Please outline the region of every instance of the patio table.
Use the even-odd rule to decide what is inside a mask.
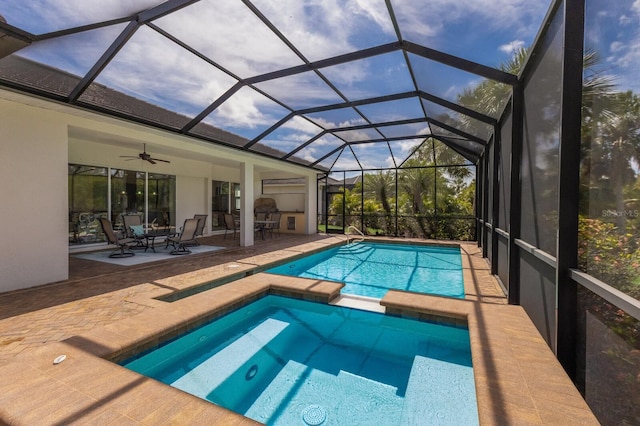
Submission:
[[[254,220],[254,224],[257,225],[261,235],[261,239],[264,240],[265,238],[265,230],[269,225],[273,225],[277,223],[278,223],[278,221],[270,220]]]
[[[156,254],[155,247],[155,239],[158,237],[169,237],[175,235],[175,231],[172,231],[171,228],[165,228],[161,229],[155,229],[149,230],[143,235],[145,239],[145,253],[149,248]]]

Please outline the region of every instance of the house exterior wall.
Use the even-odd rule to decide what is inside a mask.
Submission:
[[[251,168],[254,181],[249,189],[251,204],[261,191],[259,183],[265,174],[271,177],[310,176],[315,183],[315,171],[167,132],[11,92],[0,90],[0,216],[3,223],[4,244],[0,245],[0,292],[22,289],[67,279],[69,266],[68,164],[72,163],[176,175],[176,225],[181,226],[185,219],[197,213],[211,214],[211,180],[242,182],[241,164]],[[172,163],[148,164],[140,160],[126,161],[121,155],[136,155],[141,152],[143,143],[147,143],[147,150],[161,158],[166,158],[165,152],[177,152],[168,158]]]
[[[67,125],[60,113],[35,108],[17,103],[0,100],[0,181],[0,216],[3,242],[0,246],[0,292],[4,292],[67,279],[68,275],[68,254],[67,145]]]
[[[210,203],[207,206],[207,189],[210,184],[210,179],[201,177],[182,176],[180,174],[176,179],[176,228],[182,226],[186,218],[193,218],[194,214],[209,214],[207,222],[209,225],[211,212]]]

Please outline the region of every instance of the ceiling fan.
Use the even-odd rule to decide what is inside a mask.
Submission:
[[[170,163],[170,161],[151,157],[151,155],[147,153],[146,152],[146,144],[143,144],[143,152],[138,154],[138,156],[119,156],[122,158],[127,158],[130,160],[137,159],[141,159],[149,162],[152,164],[157,164],[155,163],[159,161],[161,162]]]

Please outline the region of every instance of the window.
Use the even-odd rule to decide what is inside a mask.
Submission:
[[[148,219],[149,223],[154,223],[160,226],[175,226],[175,213],[176,209],[175,205],[176,179],[174,175],[158,174],[149,173],[148,178]]]
[[[240,183],[232,183],[225,181],[221,181],[213,180],[212,185],[212,230],[221,230],[225,229],[224,216],[225,213],[232,213],[240,210]],[[233,197],[231,197],[231,190],[233,193]]]
[[[69,219],[69,245],[106,241],[97,219],[102,216],[108,217],[108,168],[69,164],[68,169],[68,191],[69,197],[68,201]]]
[[[128,170],[115,169],[111,169],[111,206],[110,219],[115,229],[122,229],[122,214],[140,214],[143,218],[144,223],[144,211],[146,194],[145,187],[145,173]]]
[[[140,214],[145,223],[163,226],[175,226],[175,208],[176,178],[172,175],[155,174],[130,170],[112,169],[86,165],[68,164],[69,204],[69,245],[76,245],[106,241],[98,221],[99,216],[109,218],[116,230],[122,227],[122,214],[127,213]]]
[[[585,154],[581,164],[581,196],[579,234],[580,239],[579,260],[581,269],[597,278],[635,298],[640,300],[640,240],[638,233],[640,221],[640,87],[637,83],[640,77],[640,72],[637,67],[630,66],[623,61],[624,50],[616,51],[613,57],[608,58],[612,45],[631,46],[638,42],[640,35],[636,25],[629,25],[630,31],[618,31],[620,25],[616,16],[635,16],[631,2],[616,4],[615,12],[609,10],[609,3],[601,0],[590,0],[587,4],[585,25],[594,32],[585,48],[582,132],[582,150]]]

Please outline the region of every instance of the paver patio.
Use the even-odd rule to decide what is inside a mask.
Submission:
[[[166,329],[176,333],[185,325],[204,321],[216,307],[224,309],[269,291],[328,300],[335,296],[340,287],[329,283],[306,287],[298,280],[258,273],[244,276],[257,267],[344,241],[344,237],[317,234],[308,236],[287,235],[262,241],[251,247],[239,247],[237,241],[216,236],[202,239],[202,243],[225,247],[224,251],[187,256],[131,267],[124,267],[70,257],[70,277],[67,281],[0,295],[0,421],[9,424],[127,423],[138,424],[246,424],[254,424],[250,420],[149,379],[143,379],[109,362],[152,344]],[[523,310],[516,306],[506,306],[506,298],[474,242],[462,246],[466,301],[396,292],[386,296],[381,303],[394,313],[421,317],[442,316],[469,322],[480,419],[482,424],[597,424],[596,420]],[[159,296],[176,293],[225,276],[243,278],[173,303],[157,300]],[[50,361],[59,353],[65,353],[73,362],[66,362],[56,369]],[[167,408],[148,398],[151,393],[161,400],[182,401]],[[56,388],[66,393],[54,404],[49,403]]]

